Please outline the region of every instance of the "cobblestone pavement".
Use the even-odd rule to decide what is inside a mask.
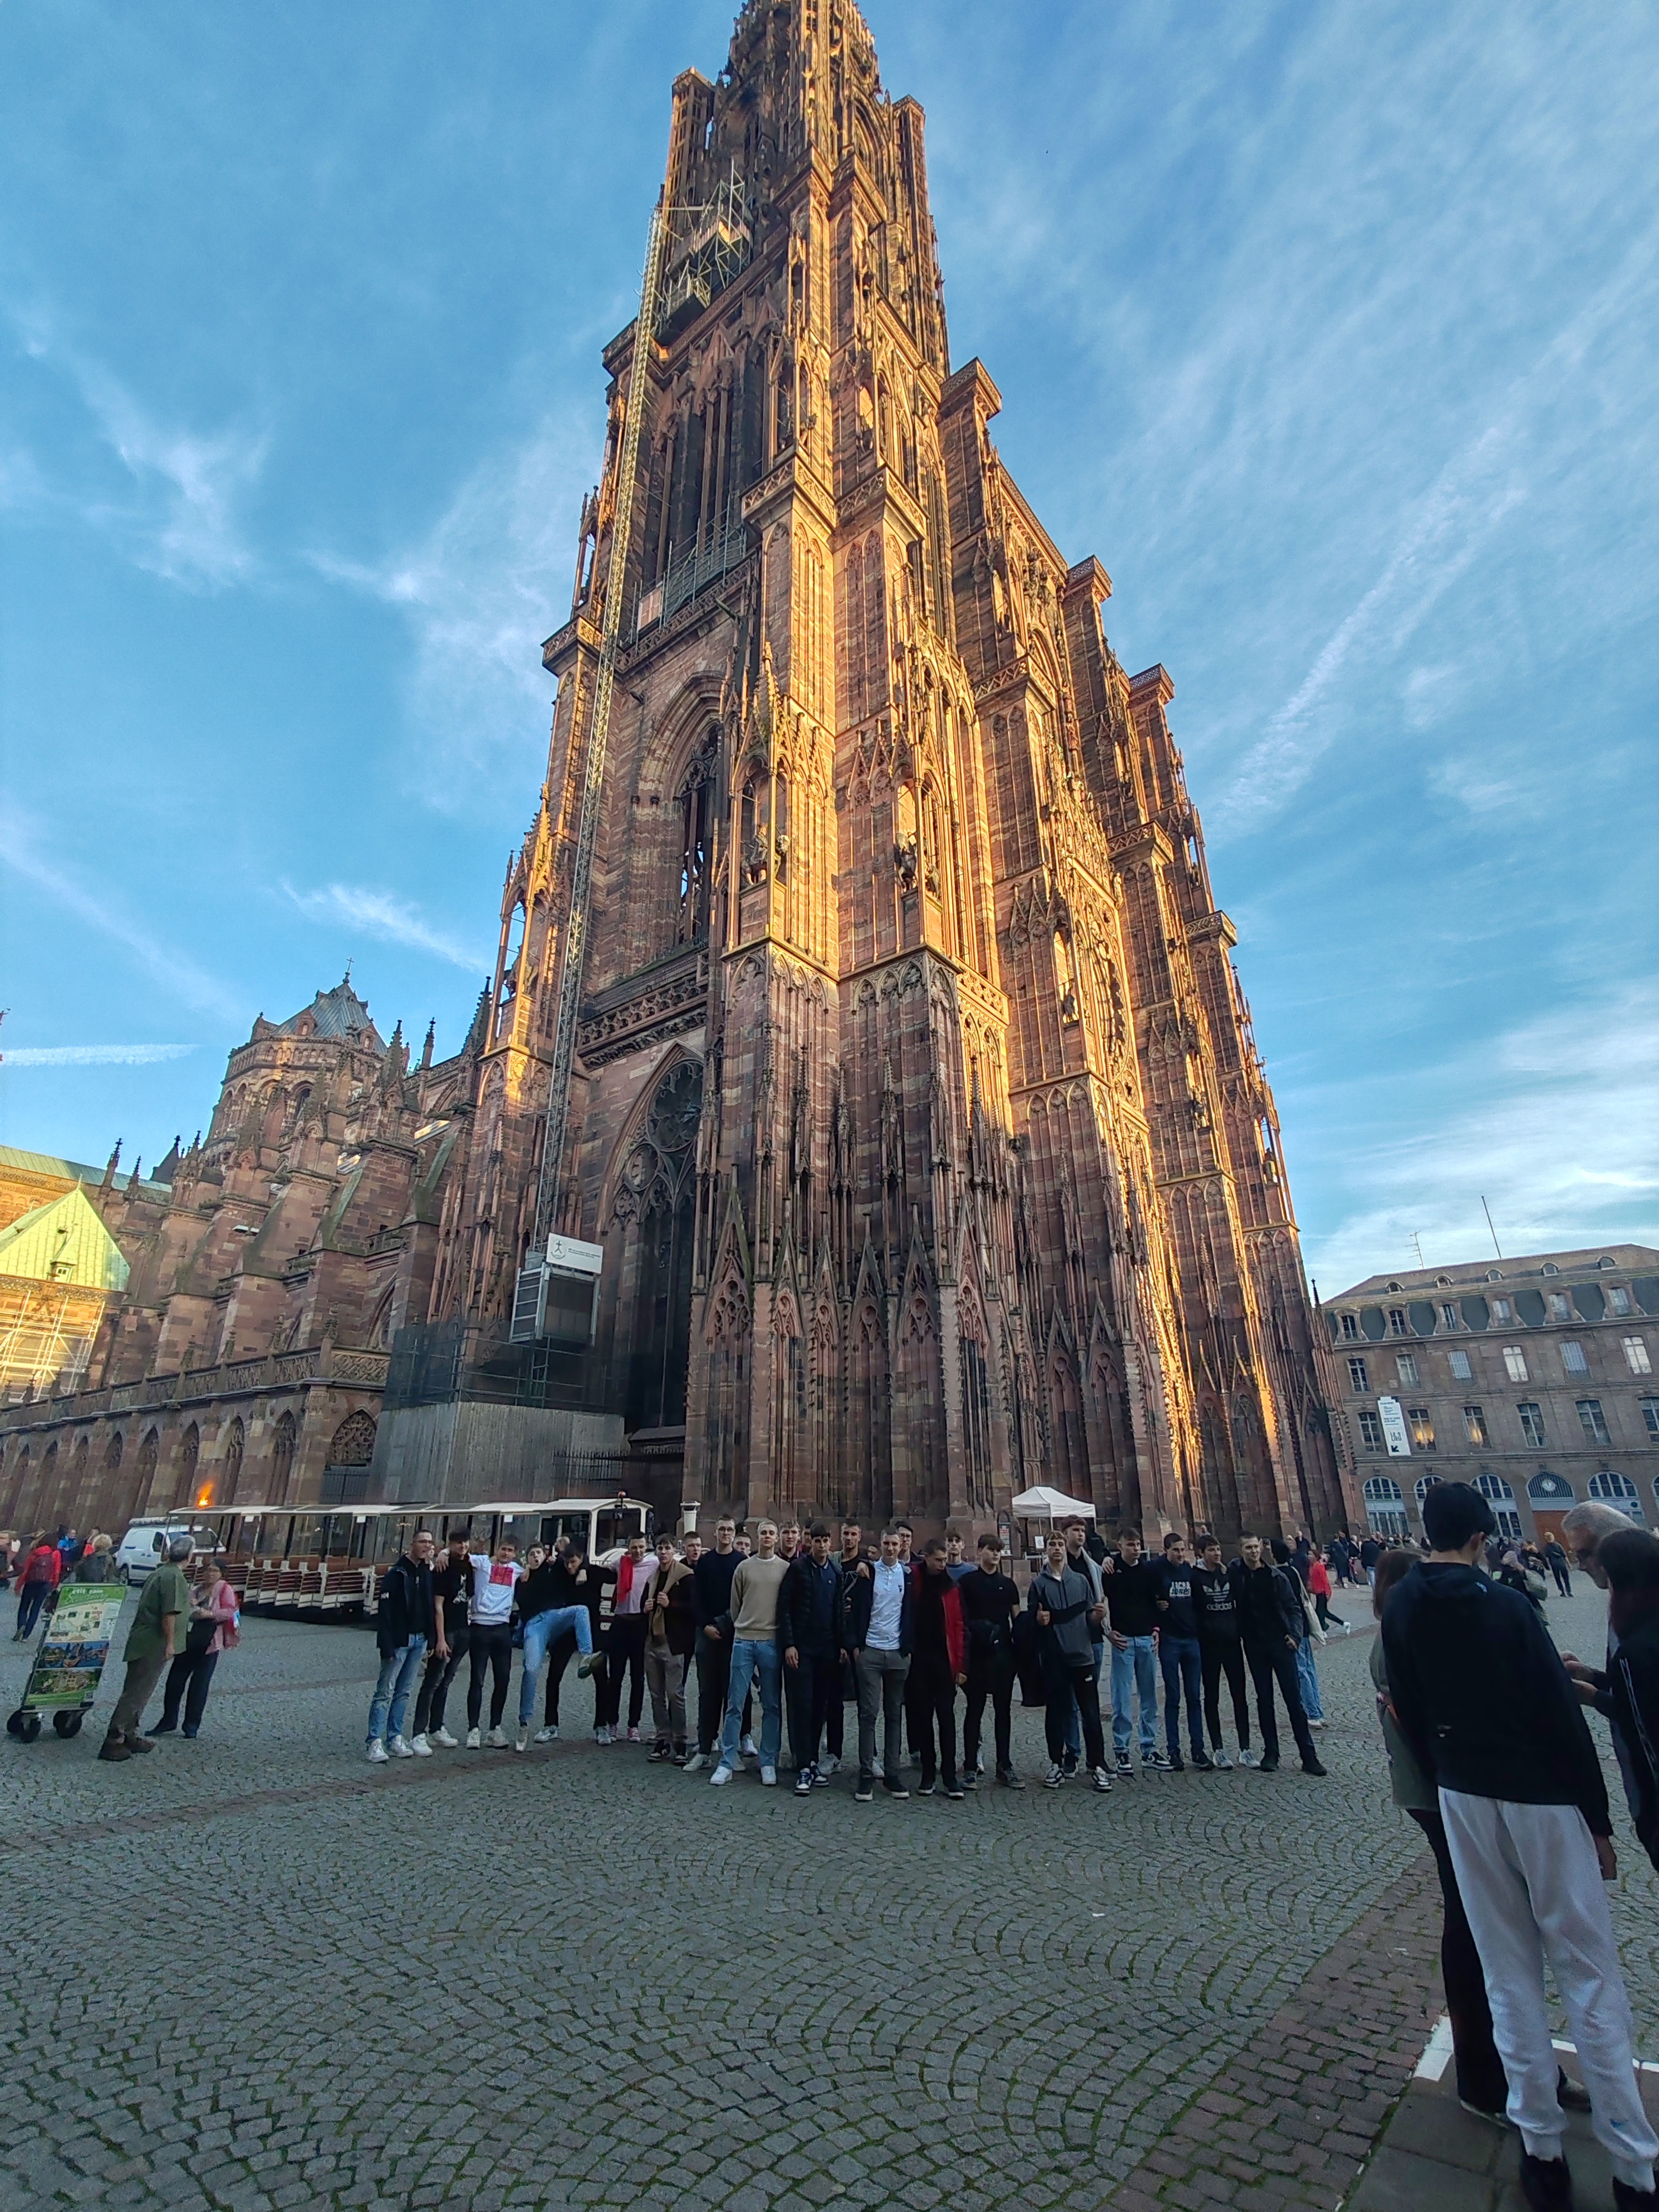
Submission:
[[[374,1647],[363,1632],[248,1620],[241,1650],[222,1662],[203,1736],[116,1767],[94,1760],[102,1713],[77,1740],[0,1748],[0,1881],[9,1942],[0,1973],[0,2212],[40,2207],[705,2206],[771,2212],[825,2205],[978,2208],[1328,2202],[1395,2092],[1380,2051],[1408,2051],[1433,1971],[1417,1833],[1389,1806],[1359,1633],[1322,1653],[1329,1780],[1243,1771],[1136,1778],[1102,1800],[1079,1789],[854,1806],[848,1777],[805,1804],[747,1778],[724,1791],[568,1730],[592,1713],[586,1686],[567,1686],[565,1741],[527,1754],[458,1752],[370,1770],[362,1753]],[[1621,1820],[1625,1875],[1615,1898],[1644,2056],[1659,2056],[1659,1928],[1654,1879]],[[1588,1593],[1550,1610],[1563,1642],[1599,1650],[1602,1603]],[[0,1644],[0,1696],[9,1711],[23,1679],[23,1654]],[[1036,1780],[1039,1717],[1018,1715],[1016,1756]],[[1309,2109],[1310,2081],[1340,2042],[1319,2094],[1347,2114]],[[1297,2150],[1310,2135],[1336,2147],[1324,2168]]]

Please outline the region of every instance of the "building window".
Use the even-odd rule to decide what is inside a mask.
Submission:
[[[1517,1404],[1516,1409],[1524,1444],[1541,1449],[1545,1444],[1545,1434],[1541,1408],[1536,1402],[1523,1401]]]
[[[1582,1345],[1575,1341],[1564,1341],[1559,1347],[1564,1371],[1570,1376],[1588,1374],[1587,1360]]]
[[[1361,1409],[1358,1416],[1363,1449],[1369,1451],[1382,1451],[1384,1448],[1384,1441],[1380,1419],[1376,1413],[1368,1409]]]
[[[1629,1336],[1622,1340],[1623,1351],[1630,1371],[1636,1375],[1647,1375],[1652,1372],[1651,1362],[1644,1340],[1639,1336]]]
[[[1403,1495],[1398,1484],[1388,1477],[1368,1478],[1363,1487],[1368,1522],[1373,1531],[1402,1541],[1407,1535],[1407,1524]]]
[[[1414,1353],[1396,1354],[1396,1365],[1398,1379],[1402,1385],[1415,1387],[1419,1381],[1417,1362]]]
[[[1610,1285],[1607,1286],[1607,1298],[1612,1312],[1616,1317],[1627,1317],[1633,1312],[1633,1304],[1631,1291],[1624,1285]]]
[[[1505,1346],[1503,1352],[1508,1379],[1513,1382],[1524,1382],[1529,1379],[1527,1362],[1523,1350],[1519,1346]]]
[[[1345,1340],[1358,1341],[1361,1336],[1358,1314],[1345,1311],[1340,1317],[1342,1336]]]
[[[1588,1487],[1591,1499],[1610,1504],[1639,1526],[1644,1522],[1644,1515],[1635,1483],[1622,1474],[1604,1470],[1591,1477]]]
[[[1604,1443],[1609,1441],[1609,1433],[1600,1400],[1586,1398],[1576,1401],[1577,1414],[1587,1439],[1593,1443]]]
[[[1492,1506],[1498,1533],[1510,1540],[1518,1540],[1522,1533],[1519,1516],[1516,1507],[1511,1486],[1501,1477],[1483,1472],[1476,1480],[1475,1487]]]
[[[1429,1408],[1423,1407],[1413,1407],[1407,1410],[1413,1449],[1431,1453],[1437,1449],[1434,1429]]]
[[[1460,1350],[1454,1350],[1448,1355],[1450,1371],[1454,1379],[1466,1382],[1472,1379],[1472,1369],[1469,1355]]]
[[[1559,1291],[1547,1292],[1547,1305],[1548,1318],[1553,1322],[1569,1322],[1573,1317],[1570,1298],[1566,1293]]]
[[[1496,1322],[1506,1322],[1514,1320],[1514,1309],[1512,1302],[1509,1298],[1495,1297],[1491,1302],[1492,1318]]]
[[[1467,1440],[1472,1444],[1483,1448],[1487,1447],[1489,1440],[1483,1407],[1479,1405],[1464,1405],[1463,1413]]]
[[[1443,1303],[1440,1307],[1442,1326],[1449,1331],[1459,1329],[1462,1325],[1459,1312],[1455,1304]]]
[[[1407,1314],[1405,1309],[1389,1309],[1388,1319],[1390,1334],[1395,1336],[1403,1337],[1408,1334]]]
[[[1351,1389],[1363,1393],[1369,1389],[1365,1359],[1360,1357],[1351,1357],[1347,1363]]]
[[[1649,1397],[1642,1399],[1640,1405],[1648,1438],[1650,1443],[1659,1443],[1659,1399]]]

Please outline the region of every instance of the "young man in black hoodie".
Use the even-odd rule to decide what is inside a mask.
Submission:
[[[842,1569],[830,1556],[832,1539],[827,1522],[811,1522],[807,1544],[791,1562],[779,1595],[777,1637],[783,1650],[784,1685],[791,1746],[797,1768],[795,1795],[810,1797],[815,1787],[827,1785],[830,1778],[818,1769],[818,1747],[825,1731],[832,1700],[840,1707],[843,1656],[840,1637],[842,1602]]]
[[[1145,1769],[1165,1768],[1168,1758],[1158,1744],[1158,1574],[1156,1565],[1144,1555],[1139,1529],[1126,1528],[1120,1532],[1117,1551],[1102,1563],[1111,1657],[1112,1722],[1116,1772],[1122,1777],[1133,1773],[1129,1752],[1137,1695],[1141,1762]]]
[[[1274,1684],[1282,1696],[1304,1772],[1322,1778],[1327,1771],[1318,1759],[1299,1691],[1296,1655],[1303,1620],[1300,1591],[1292,1574],[1274,1565],[1263,1539],[1249,1534],[1242,1540],[1237,1599],[1245,1656],[1255,1686],[1263,1748],[1259,1771],[1271,1774],[1279,1767],[1279,1740],[1273,1699]]]
[[[697,1638],[695,1655],[698,1685],[697,1746],[685,1762],[684,1772],[696,1773],[711,1763],[715,1742],[723,1726],[731,1661],[730,1640],[710,1636],[708,1630],[730,1611],[732,1581],[740,1561],[735,1523],[728,1517],[717,1522],[714,1549],[702,1553],[692,1571],[696,1588]],[[743,1734],[747,1741],[748,1722],[745,1717]]]
[[[1617,1874],[1607,1793],[1598,1758],[1562,1657],[1527,1597],[1492,1583],[1475,1566],[1495,1523],[1489,1504],[1470,1485],[1442,1483],[1430,1491],[1421,1509],[1431,1553],[1403,1578],[1385,1606],[1382,1627],[1390,1703],[1404,1738],[1437,1789],[1449,1852],[1486,1982],[1496,2042],[1509,2085],[1507,2115],[1522,2137],[1522,2194],[1536,2212],[1568,2212],[1572,2202],[1542,1965],[1547,1956],[1573,2035],[1597,2136],[1610,2156],[1618,2212],[1655,2203],[1654,2165],[1659,2145],[1636,2087],[1632,2021],[1603,1885]]]
[[[1017,1583],[1003,1571],[1000,1539],[993,1532],[978,1538],[977,1566],[957,1583],[967,1639],[967,1674],[963,1779],[968,1790],[977,1787],[977,1767],[984,1705],[988,1695],[993,1704],[998,1782],[1017,1790],[1024,1786],[1012,1764],[1012,1698],[1015,1671],[1013,1621],[1021,1604]]]
[[[1224,1672],[1229,1685],[1239,1747],[1238,1765],[1249,1768],[1257,1763],[1251,1749],[1248,1692],[1240,1621],[1237,1584],[1244,1571],[1241,1562],[1224,1563],[1220,1539],[1208,1533],[1200,1539],[1200,1559],[1192,1571],[1194,1606],[1198,1625],[1206,1722],[1214,1766],[1222,1770],[1232,1766],[1223,1741],[1219,1706],[1219,1684]]]

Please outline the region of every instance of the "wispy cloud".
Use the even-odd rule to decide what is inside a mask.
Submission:
[[[88,884],[77,872],[43,850],[49,842],[38,825],[14,811],[0,842],[0,861],[58,909],[115,945],[126,959],[182,1003],[224,1020],[237,1021],[245,1018],[240,1003],[226,983],[164,941],[117,900]]]
[[[142,1066],[179,1059],[198,1049],[197,1046],[170,1044],[101,1044],[52,1047],[9,1048],[0,1053],[0,1059],[7,1067],[61,1067],[110,1065]]]
[[[355,930],[380,939],[429,953],[470,972],[479,971],[488,963],[484,957],[433,928],[415,905],[388,892],[367,886],[334,883],[310,890],[301,890],[284,880],[280,888],[300,912],[314,921]]]
[[[243,497],[261,475],[269,445],[269,433],[230,428],[210,434],[164,423],[104,364],[56,335],[47,319],[36,313],[23,319],[23,348],[30,356],[58,370],[73,384],[104,442],[113,451],[133,480],[136,496],[126,503],[91,497],[76,501],[83,519],[119,543],[137,565],[190,588],[213,590],[252,580],[260,565],[244,534],[240,510]],[[14,472],[13,496],[46,493],[37,469],[23,456]]]
[[[361,561],[322,550],[307,556],[319,574],[402,611],[412,635],[416,651],[408,685],[408,710],[424,742],[416,766],[422,796],[447,811],[460,811],[468,787],[464,773],[507,755],[531,757],[544,741],[552,685],[539,660],[539,642],[564,617],[575,556],[575,529],[581,493],[595,465],[599,441],[583,410],[580,420],[543,422],[521,444],[484,460],[467,477],[424,540],[382,561]]]
[[[1645,986],[1518,1027],[1433,1070],[1411,1073],[1411,1097],[1468,1099],[1443,1119],[1425,1120],[1386,1079],[1369,1078],[1362,1092],[1337,1085],[1301,1100],[1296,1118],[1330,1134],[1313,1140],[1321,1150],[1340,1133],[1353,1160],[1361,1201],[1309,1246],[1309,1263],[1328,1293],[1387,1267],[1415,1266],[1414,1234],[1430,1266],[1477,1256],[1487,1241],[1480,1199],[1487,1198],[1504,1250],[1517,1254],[1659,1237],[1659,1127],[1652,1106],[1659,1088],[1659,987]],[[1391,1134],[1403,1108],[1413,1126],[1406,1135]]]

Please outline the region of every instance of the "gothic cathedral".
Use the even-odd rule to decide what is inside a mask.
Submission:
[[[1000,395],[977,360],[951,370],[917,103],[884,92],[870,34],[851,0],[750,0],[718,80],[679,76],[640,318],[607,349],[610,428],[601,483],[584,507],[571,617],[544,649],[559,689],[541,808],[510,872],[467,1169],[447,1197],[431,1312],[502,1330],[525,1255],[551,1231],[604,1248],[595,1355],[635,1446],[684,1456],[683,1494],[704,1504],[982,1523],[1039,1481],[1092,1501],[1106,1524],[1327,1527],[1342,1513],[1276,1118],[1165,711],[1174,688],[1161,666],[1127,677],[1102,634],[1109,577],[1093,557],[1067,564],[1003,465],[989,434]]]

